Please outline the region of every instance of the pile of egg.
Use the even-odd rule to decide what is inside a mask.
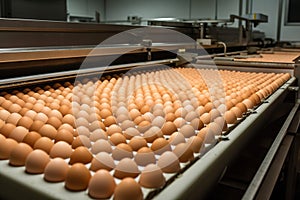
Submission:
[[[85,80],[74,85],[68,82],[63,84],[57,83],[51,86],[28,88],[21,91],[2,92],[0,98],[0,160],[7,160],[11,166],[23,166],[28,174],[44,174],[44,179],[49,182],[64,182],[65,188],[72,191],[86,191],[91,198],[137,199],[144,199],[143,191],[147,188],[153,189],[162,187],[166,182],[166,174],[173,174],[179,172],[184,165],[194,159],[209,144],[214,144],[217,136],[225,132],[229,126],[238,122],[248,110],[258,105],[290,78],[290,74],[257,73],[187,68],[175,68],[151,71],[133,72],[128,74],[103,77],[99,79]]]

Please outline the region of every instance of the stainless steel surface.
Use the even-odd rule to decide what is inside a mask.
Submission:
[[[266,156],[253,179],[243,197],[243,200],[254,199],[258,191],[261,184],[266,176],[266,175],[277,152],[284,138],[293,119],[299,107],[299,103],[300,102],[296,103],[286,120],[282,127],[273,143]],[[274,177],[272,178],[276,178],[275,183],[273,179],[273,188],[275,184],[277,179],[278,178]],[[262,192],[261,195],[267,195]],[[277,170],[282,170],[280,166],[280,169],[277,168]],[[268,197],[266,196],[264,197],[268,199]],[[283,160],[282,163],[283,165]]]
[[[258,133],[259,128],[265,123],[265,119],[272,114],[272,110],[276,108],[281,103],[288,92],[288,87],[295,81],[295,77],[291,79],[266,100],[267,102],[259,106],[256,110],[256,112],[251,114],[234,129],[228,134],[228,141],[222,141],[220,142],[187,170],[182,174],[171,184],[164,189],[154,199],[160,200],[161,199],[199,199],[204,197],[211,191],[213,186],[217,183],[229,162],[232,161],[239,151],[251,137]]]

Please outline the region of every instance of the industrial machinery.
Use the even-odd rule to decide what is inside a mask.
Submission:
[[[112,35],[137,27],[130,26],[102,25],[14,20],[0,20],[1,29],[0,34],[1,42],[0,62],[1,79],[0,83],[1,97],[9,97],[17,91],[29,91],[35,88],[48,88],[58,83],[62,85],[67,82],[81,85],[98,78],[102,81],[120,77],[127,73],[136,76],[158,71],[169,70],[183,70],[192,68],[196,70],[213,71],[219,76],[219,71],[257,74],[262,73],[281,76],[285,79],[271,92],[263,97],[256,106],[249,109],[235,122],[211,138],[212,142],[204,143],[202,151],[193,154],[195,158],[188,162],[180,163],[180,170],[170,173],[163,172],[167,183],[155,189],[141,188],[145,199],[202,199],[206,198],[223,199],[257,199],[275,194],[279,191],[274,185],[279,185],[286,181],[283,193],[287,199],[291,199],[295,188],[295,171],[298,143],[297,136],[299,124],[299,113],[297,60],[286,63],[263,63],[243,61],[234,61],[234,59],[215,60],[216,64],[210,59],[211,55],[205,54],[204,49],[191,41],[187,42],[183,36],[172,38],[169,34],[176,33],[159,29],[151,29],[151,35],[137,35],[135,31],[126,32],[126,45]],[[25,166],[15,167],[8,165],[8,158],[0,160],[0,197],[5,198],[42,199],[91,199],[86,189],[76,192],[65,189],[64,182],[50,183],[43,181],[43,173],[32,175],[25,172]],[[176,76],[179,87],[186,83]],[[111,36],[115,44],[104,42]],[[161,135],[166,141],[171,141],[170,136]],[[207,79],[213,82],[218,82],[218,78],[213,80]],[[164,33],[168,37],[160,37]],[[236,53],[231,52],[232,57]]]

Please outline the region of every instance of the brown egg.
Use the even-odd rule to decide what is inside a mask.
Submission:
[[[111,111],[105,108],[106,109],[101,109],[100,114],[101,118],[103,119],[107,118],[107,117],[112,115]]]
[[[93,158],[93,157],[90,152],[86,147],[80,146],[81,147],[77,147],[72,153],[70,157],[70,161],[68,162],[71,164],[77,163],[81,163],[85,164],[90,163]]]
[[[90,180],[89,182],[88,189],[88,193],[92,198],[101,199],[105,199],[109,198],[113,195],[116,184],[114,179],[107,170],[102,169],[98,171],[97,171]]]
[[[141,166],[145,166],[151,163],[156,163],[156,160],[154,152],[149,148],[147,147],[143,147],[138,150],[136,155],[135,155],[134,159],[137,164]]]
[[[247,108],[245,104],[243,103],[240,103],[236,104],[236,107],[240,109],[243,113],[246,113],[247,112]]]
[[[8,159],[12,151],[18,144],[15,140],[8,138],[6,139],[4,139],[0,140],[0,160],[7,159]]]
[[[126,143],[126,139],[124,135],[120,133],[113,133],[115,134],[111,135],[110,140],[112,143],[112,144],[117,145],[121,143]]]
[[[159,137],[162,137],[163,135],[163,134],[160,128],[156,127],[157,126],[152,126],[150,129],[145,132],[143,136],[146,140],[148,142],[152,142]]]
[[[161,130],[164,135],[170,135],[175,132],[177,131],[177,127],[176,126],[173,122],[168,122],[168,121],[163,125]]]
[[[89,137],[92,142],[94,142],[100,139],[108,140],[106,139],[108,139],[108,135],[107,134],[104,130],[100,129],[97,129],[93,131],[90,135],[90,137]]]
[[[38,139],[35,143],[33,147],[35,149],[39,149],[45,151],[47,153],[49,153],[54,144],[52,140],[47,137],[42,137]]]
[[[162,187],[165,183],[166,181],[162,171],[157,165],[153,164],[148,164],[141,173],[139,180],[139,184],[144,187],[149,188],[158,188]]]
[[[6,121],[10,115],[10,113],[6,110],[0,110],[0,119],[4,121]]]
[[[12,104],[8,109],[9,112],[12,113],[18,113],[22,108],[20,105],[16,104]]]
[[[66,114],[66,116],[65,114],[62,120],[62,123],[70,124],[71,126],[75,127],[75,120],[74,116],[70,114]]]
[[[121,143],[117,145],[115,149],[113,149],[112,153],[112,157],[116,160],[122,160],[124,158],[133,158],[132,148],[127,144]]]
[[[237,107],[232,107],[230,110],[237,116],[235,117],[242,118],[243,114],[241,110]]]
[[[39,134],[40,132],[41,136],[47,137],[51,139],[55,139],[55,138],[57,134],[57,129],[51,125],[49,124],[44,124],[38,131]]]
[[[51,158],[60,157],[64,159],[68,158],[70,157],[72,153],[72,149],[70,145],[67,143],[63,141],[58,141],[60,142],[55,143],[51,149],[49,154]]]
[[[69,106],[65,105],[61,105],[59,108],[59,110],[63,116],[64,116],[71,113],[71,110]]]
[[[110,144],[107,140],[101,139],[97,140],[92,146],[91,151],[93,154],[98,154],[100,152],[105,152],[110,153],[112,152],[112,148]]]
[[[22,126],[18,126],[14,129],[13,129],[9,135],[9,137],[17,141],[18,142],[22,142],[22,141],[24,138],[28,133],[29,132],[28,129],[27,129]]]
[[[175,149],[173,151],[177,156],[179,160],[179,161],[184,163],[189,161],[193,159],[194,158],[193,153],[193,151],[191,149],[189,144],[185,143],[181,143],[177,145],[176,145]]]
[[[204,124],[200,119],[196,118],[192,120],[191,123],[191,127],[192,125],[195,130],[199,130],[203,128],[204,126]]]
[[[43,173],[46,166],[50,161],[49,155],[43,151],[38,149],[36,149],[29,153],[28,155],[25,162],[25,166],[26,172],[33,174],[38,174]]]
[[[183,134],[185,138],[189,138],[195,135],[195,130],[193,126],[189,124],[185,124],[187,125],[182,126],[179,131],[179,132]]]
[[[22,126],[26,128],[27,129],[29,129],[33,123],[33,120],[29,117],[25,116],[23,117],[19,120],[17,124],[18,126]]]
[[[212,118],[210,113],[204,113],[204,114],[200,116],[200,120],[205,124],[209,124],[211,122]]]
[[[129,199],[132,200],[142,200],[143,198],[143,194],[139,184],[132,178],[128,177],[122,180],[121,183],[116,186],[114,193],[114,200],[125,200]]]
[[[41,135],[36,132],[32,131],[28,133],[24,138],[22,142],[27,144],[31,146],[32,147],[33,147],[36,141],[40,138],[41,138]]]
[[[140,133],[144,133],[145,132],[151,127],[151,123],[148,121],[145,120],[137,123],[138,124],[137,128]]]
[[[62,124],[61,120],[56,117],[49,117],[46,123],[51,125],[56,129],[58,129]]]
[[[43,127],[45,123],[39,120],[35,120],[37,121],[33,121],[33,122],[29,129],[30,131],[34,131],[38,132],[42,127],[42,125]]]
[[[179,128],[185,124],[186,124],[186,123],[185,119],[184,119],[180,117],[179,117],[175,119],[173,123],[174,123],[177,128]]]
[[[32,119],[34,119],[37,114],[36,112],[32,110],[28,110],[25,114],[24,116],[27,116],[31,118]]]
[[[128,144],[131,146],[132,150],[137,151],[141,148],[143,147],[147,147],[147,142],[143,137],[139,136],[136,136],[132,138],[131,139]]]
[[[169,151],[165,152],[160,156],[160,157],[157,162],[157,165],[161,168],[163,172],[168,173],[175,173],[179,171],[180,170],[180,166],[178,158],[173,152]]]
[[[33,150],[28,144],[24,143],[20,143],[16,145],[12,150],[9,157],[9,164],[15,166],[23,166],[25,165],[25,161],[29,153],[31,153]]]
[[[91,142],[89,138],[87,136],[83,135],[81,135],[77,136],[73,141],[72,144],[72,148],[75,149],[80,146],[84,146],[88,148],[92,147],[91,146]]]
[[[123,158],[117,165],[115,169],[114,176],[115,177],[121,179],[125,178],[126,177],[130,177],[134,178],[138,176],[140,172],[137,165],[134,161],[129,158]]]
[[[106,127],[108,127],[112,125],[112,124],[116,124],[117,123],[115,117],[113,116],[107,116],[109,117],[105,118],[104,122],[103,122]]]
[[[183,134],[179,132],[174,132],[170,137],[168,141],[171,145],[176,145],[180,143],[184,143],[185,142],[185,138]]]
[[[199,153],[203,144],[203,139],[200,137],[196,136],[192,136],[187,142],[187,145],[188,143],[190,149],[195,153]]]
[[[99,170],[100,169],[104,169],[110,171],[115,168],[115,164],[113,159],[110,154],[109,154],[105,152],[99,152],[93,159],[91,163],[90,170],[94,171],[95,172]]]
[[[9,137],[10,133],[17,127],[15,125],[10,123],[5,123],[7,124],[4,124],[0,130],[0,132],[3,136],[8,137]]]
[[[127,128],[124,132],[124,137],[125,135],[126,139],[130,139],[136,136],[139,136],[140,135],[140,131],[137,129],[133,127],[131,127]]]
[[[115,133],[122,133],[122,131],[121,127],[117,126],[119,125],[114,124],[110,126],[107,128],[107,129],[106,133],[110,136],[114,134]]]
[[[69,169],[69,165],[61,158],[55,158],[51,160],[50,161],[46,166],[44,172],[44,178],[46,181],[53,182],[60,182],[65,180],[67,173]]]
[[[169,143],[166,139],[162,138],[158,138],[152,143],[151,148],[151,150],[155,152],[155,154],[161,155],[163,153],[167,151],[171,151],[171,147]]]
[[[74,139],[73,134],[69,131],[66,129],[62,129],[58,130],[58,131],[55,137],[55,142],[62,141],[69,143],[67,144],[72,144],[72,143]]]
[[[234,112],[230,110],[228,112],[227,110],[224,114],[224,118],[227,124],[235,124],[237,120],[237,118]]]
[[[246,99],[241,102],[244,103],[246,105],[247,109],[252,109],[254,107],[254,103],[250,100],[248,99]]]
[[[90,181],[91,175],[90,171],[86,168],[86,166],[81,163],[75,163],[75,164],[71,166],[68,170],[67,175],[66,173],[65,186],[66,188],[73,191],[79,191],[87,189],[89,181]]]
[[[16,125],[18,124],[18,121],[23,117],[19,114],[17,113],[13,113],[7,118],[6,123],[10,123]]]

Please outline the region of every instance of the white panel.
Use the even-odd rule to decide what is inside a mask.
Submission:
[[[285,17],[286,6],[284,2],[283,8],[282,22],[281,29],[281,41],[300,41],[300,26],[298,25],[291,26],[289,25],[284,25]],[[283,1],[285,2],[287,1]]]
[[[100,14],[100,19],[103,20],[104,20],[104,15],[105,17],[104,10],[104,0],[88,0],[87,3],[87,14],[91,17],[95,17],[95,13],[97,10]]]
[[[215,1],[217,0],[200,0],[202,1],[196,0],[192,0],[191,14],[191,18],[194,19],[214,19],[215,17]]]
[[[67,0],[67,11],[70,15],[75,16],[87,16],[87,12],[88,8],[87,5],[87,1],[85,0]]]

